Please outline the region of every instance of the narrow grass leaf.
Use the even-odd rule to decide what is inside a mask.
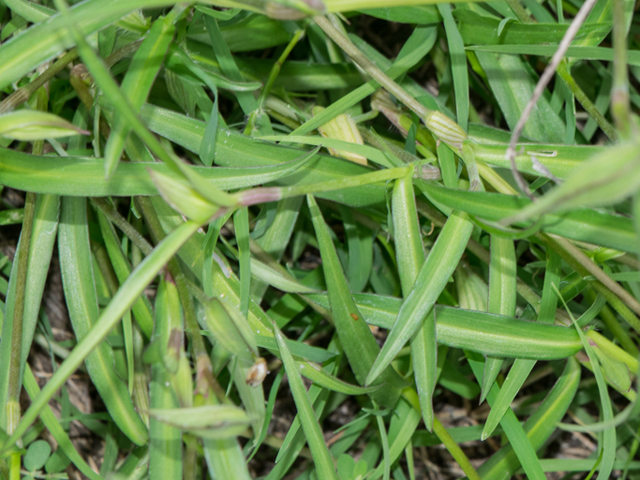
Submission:
[[[328,227],[323,218],[315,199],[311,196],[307,196],[307,201],[312,214],[312,218],[320,250],[323,257],[323,268],[327,285],[332,316],[340,341],[358,382],[363,385],[378,352],[379,348],[371,331],[368,327],[357,307],[352,297],[338,258]],[[387,383],[384,389],[377,390],[370,395],[384,406],[394,406],[400,393],[398,386],[402,383],[399,377],[390,367],[389,369],[381,369],[380,373],[384,373],[378,383]]]
[[[532,457],[523,457],[519,451],[522,447],[512,441],[502,448],[480,467],[478,471],[482,478],[491,479],[509,479],[524,460],[536,462],[536,469],[542,469],[535,453],[553,433],[556,428],[556,424],[564,417],[576,393],[580,378],[580,368],[578,362],[573,358],[569,358],[563,373],[540,405],[521,427],[516,417],[508,412],[503,419],[502,426],[510,437],[507,428],[512,429],[516,424],[518,429],[523,428],[534,452]],[[472,367],[477,376],[481,374],[480,365],[476,368],[472,362]],[[542,472],[540,478],[546,478]],[[508,423],[504,423],[508,416]],[[490,404],[492,399],[488,397]],[[498,388],[494,385],[493,389]]]
[[[100,480],[103,478],[94,472],[77,450],[66,432],[54,414],[51,408],[47,405],[40,414],[40,418],[48,430],[56,441],[58,446],[80,471],[91,480]],[[24,374],[24,387],[31,400],[35,399],[39,395],[40,391],[37,381],[29,366],[27,364]]]
[[[219,211],[218,205],[201,195],[197,188],[194,188],[191,184],[175,180],[170,176],[158,172],[150,171],[150,176],[155,184],[159,192],[167,203],[173,208],[188,218],[201,224],[211,220],[215,213]]]
[[[515,161],[519,172],[541,176],[540,164],[554,176],[561,179],[566,179],[572,171],[597,154],[607,149],[599,146],[571,145],[557,145],[526,143],[517,144]],[[498,144],[475,143],[470,145],[477,159],[481,160],[488,164],[504,168],[511,168],[506,153],[508,145]]]
[[[491,235],[491,248],[488,312],[511,317],[515,316],[516,300],[516,261],[514,241],[495,235]],[[495,357],[486,357],[480,402],[482,403],[490,390],[502,367],[503,360]]]
[[[498,44],[513,45],[555,43],[559,43],[569,27],[569,23],[550,23],[546,20],[539,19],[539,23],[532,23],[510,22],[504,27],[500,35],[497,34],[501,19],[494,17],[490,17],[469,9],[456,9],[454,15],[459,21],[461,35],[467,45],[475,45]],[[606,22],[588,22],[581,26],[576,36],[576,43],[593,34],[607,34],[610,27]],[[549,18],[553,22],[553,17]]]
[[[379,415],[376,415],[376,421],[381,441],[383,455],[382,464],[377,468],[382,469],[382,474],[383,480],[390,480],[390,471],[392,462],[390,452],[388,436],[387,435],[383,418]],[[375,478],[375,471],[373,477],[371,478]]]
[[[432,48],[436,40],[436,29],[432,27],[418,27],[413,32],[410,38],[406,42],[393,65],[387,59],[387,65],[380,65],[391,79],[395,79],[406,72],[424,57]],[[292,135],[306,135],[337,116],[373,93],[379,87],[376,81],[370,81],[356,89],[325,109],[322,113],[314,117],[292,132]]]
[[[472,311],[440,305],[435,306],[437,340],[442,344],[477,352],[483,354],[510,358],[551,359],[560,359],[573,355],[582,349],[582,345],[576,333],[569,327],[541,324],[482,312]],[[387,329],[392,327],[402,306],[402,299],[371,294],[353,294],[358,308],[363,313],[365,321],[373,325]],[[328,295],[316,293],[304,296],[326,308],[330,305]]]
[[[483,430],[482,439],[487,439],[498,424],[504,413],[508,409],[536,364],[535,360],[516,359],[493,404]],[[549,248],[547,254],[547,258],[542,297],[538,318],[538,322],[549,324],[554,323],[557,303],[556,290],[560,282],[561,266],[561,260],[558,253]]]
[[[284,292],[295,293],[312,293],[317,291],[317,289],[306,286],[293,278],[286,272],[284,272],[274,266],[268,265],[253,258],[251,260],[251,274],[266,284],[274,287]]]
[[[304,198],[302,197],[293,197],[288,199],[284,199],[278,202],[276,206],[273,219],[262,235],[256,237],[256,243],[263,250],[263,254],[276,261],[280,261],[285,251],[291,240],[292,236]],[[253,298],[260,299],[263,297],[267,287],[261,282],[253,281],[251,290]],[[253,232],[258,229],[258,224]],[[260,258],[263,258],[261,253]]]
[[[467,47],[467,50],[476,51],[485,51],[518,55],[533,55],[551,57],[557,51],[557,46],[549,45],[532,45],[520,44],[518,45],[476,45]],[[586,60],[592,60],[613,61],[614,57],[614,52],[612,48],[604,47],[570,46],[567,51],[566,56],[568,58]],[[627,61],[629,65],[640,66],[640,52],[636,51],[627,51]]]
[[[182,349],[183,337],[183,315],[179,300],[178,291],[173,279],[168,273],[160,282],[156,295],[155,312],[155,328],[154,341],[158,343],[158,348],[162,361],[163,367],[169,373],[175,374],[178,369]]]
[[[490,86],[510,128],[513,130],[526,104],[533,93],[535,82],[523,60],[518,57],[507,55],[498,55],[486,52],[476,52],[477,57],[488,78]],[[523,135],[531,139],[542,142],[562,143],[565,124],[551,108],[546,98],[542,97],[537,103],[523,131]]]
[[[25,413],[13,434],[2,446],[2,450],[8,448],[19,439],[36,419],[39,413],[71,374],[77,369],[84,360],[101,342],[118,322],[126,310],[130,308],[138,297],[166,263],[177,251],[199,228],[198,224],[191,222],[185,222],[160,243],[149,256],[144,259],[118,291],[109,304],[102,312],[97,321],[60,366]]]
[[[240,303],[239,308],[243,316],[247,316],[248,312],[250,293],[251,266],[249,228],[248,207],[241,207],[234,214],[234,222],[235,234],[238,247],[239,257],[240,298]]]
[[[354,217],[352,210],[344,206],[340,206],[340,212],[343,222],[345,230],[348,250],[348,264],[347,271],[351,290],[356,292],[364,290],[370,278],[372,269],[374,233],[368,228],[357,222]]]
[[[232,372],[233,380],[239,395],[240,399],[249,419],[254,435],[253,444],[255,445],[258,440],[262,435],[262,431],[266,415],[264,392],[262,384],[268,373],[266,362],[264,358],[258,357],[252,365],[246,365],[241,362],[235,362]]]
[[[382,386],[364,387],[350,384],[330,374],[320,365],[313,362],[308,362],[296,361],[296,364],[301,374],[310,380],[315,384],[335,392],[343,393],[347,395],[364,395],[373,392]]]
[[[15,37],[12,41],[6,42],[0,48],[0,56],[5,59],[0,69],[0,90],[14,82],[47,60],[54,57],[74,45],[73,39],[66,31],[69,22],[75,25],[85,35],[90,35],[115,22],[128,14],[141,8],[166,6],[172,3],[165,0],[117,0],[107,3],[100,0],[93,0],[72,6],[67,19],[59,15],[54,15],[49,21],[43,22],[44,16],[39,19],[39,23],[32,26],[22,35]]]
[[[419,275],[420,270],[425,261],[424,248],[417,215],[412,179],[407,177],[396,180],[392,196],[393,227],[396,250],[396,257],[402,288],[404,295],[409,295]],[[417,391],[422,414],[427,429],[431,432],[434,416],[432,398],[436,383],[437,369],[436,321],[434,315],[428,315],[426,319],[411,342],[411,357]]]
[[[140,196],[157,195],[157,188],[148,172],[163,174],[175,181],[184,184],[179,188],[184,188],[187,183],[182,177],[161,163],[122,163],[109,180],[105,180],[102,162],[84,157],[51,157],[35,156],[12,150],[2,150],[3,154],[0,158],[0,172],[3,184],[13,188],[41,193],[61,194],[72,196]],[[258,166],[205,168],[201,167],[190,167],[208,186],[225,190],[248,187],[279,180],[283,180],[302,169],[306,170],[305,166],[317,159],[315,150],[308,152],[285,149],[287,161]],[[58,178],[54,172],[61,169],[65,171],[65,178]],[[295,155],[289,158],[290,152]]]
[[[163,423],[189,432],[200,437],[210,439],[223,439],[235,437],[249,425],[249,419],[245,411],[237,407],[229,405],[203,405],[194,407],[178,408],[152,408],[149,413],[151,418],[154,418]]]
[[[131,266],[123,251],[119,241],[112,225],[103,213],[99,212],[97,216],[100,226],[100,230],[112,265],[119,282],[122,284],[128,277],[132,270]],[[154,323],[152,307],[147,297],[143,295],[136,302],[132,308],[132,311],[139,326],[142,332],[147,338],[151,338]]]
[[[629,252],[635,252],[637,248],[634,230],[630,219],[590,209],[579,208],[563,214],[549,214],[545,217],[541,227],[542,231],[559,235],[569,239],[598,244],[607,247]],[[528,199],[511,195],[506,195],[489,192],[471,192],[444,188],[433,183],[425,182],[420,186],[429,199],[446,206],[464,211],[472,215],[489,220],[498,221],[509,219],[510,223],[516,223],[516,217],[524,206],[532,205]],[[535,202],[536,208],[540,202]],[[520,225],[526,225],[523,221]]]
[[[183,468],[182,433],[179,427],[170,425],[151,415],[149,421],[149,475],[155,478],[181,479]],[[151,411],[166,409],[174,409],[178,406],[170,380],[170,375],[161,363],[157,363],[152,366],[152,377],[150,385],[150,403]]]
[[[437,299],[444,289],[465,250],[466,244],[472,232],[473,226],[466,214],[459,212],[453,212],[440,233],[409,294],[405,299],[387,339],[367,377],[366,384],[372,383],[378,376],[393,360],[395,356],[422,324],[433,307]]]
[[[237,356],[240,361],[250,366],[254,363],[254,359],[258,356],[256,341],[253,333],[241,314],[236,308],[220,299],[214,298],[204,301],[203,305],[205,313],[204,318],[205,325],[212,333],[214,338],[218,342],[231,354]]]
[[[378,466],[371,476],[372,479],[379,478],[381,474],[398,460],[406,447],[410,444],[412,436],[419,423],[421,418],[418,399],[415,391],[411,389],[404,389],[402,397],[393,412],[388,433],[389,453],[382,465]],[[376,418],[381,420],[380,415]]]
[[[607,206],[623,200],[632,194],[640,183],[640,158],[638,154],[638,146],[636,142],[622,143],[595,156],[579,168],[573,171],[563,184],[555,188],[545,195],[538,201],[524,208],[518,213],[502,221],[512,223],[529,219],[533,217],[552,212],[561,212],[576,208]]]
[[[562,298],[561,299],[570,316],[583,344],[593,370],[597,385],[600,399],[600,407],[602,411],[603,422],[608,423],[612,422],[613,418],[613,413],[611,399],[608,393],[606,382],[601,369],[600,362],[584,332],[577,325],[568,307]],[[609,428],[605,429],[602,433],[599,445],[602,457],[602,462],[599,469],[599,475],[603,478],[608,478],[611,474],[616,456],[616,428],[611,424]]]
[[[63,200],[59,234],[60,263],[69,316],[76,335],[80,342],[90,338],[98,322],[99,313],[91,262],[91,253],[86,212],[86,199],[66,197]],[[135,444],[142,445],[148,441],[147,430],[136,411],[126,386],[113,369],[113,351],[106,342],[101,342],[85,360],[90,376],[115,423]]]
[[[289,383],[299,416],[302,427],[314,460],[314,465],[317,471],[318,477],[324,479],[338,479],[331,454],[325,443],[321,428],[317,421],[310,401],[296,365],[287,347],[284,337],[276,325],[274,323],[274,333],[283,363],[287,373]]]
[[[285,373],[285,369],[280,369],[273,382],[266,405],[266,412],[262,428],[259,435],[255,438],[251,453],[247,458],[247,462],[250,462],[257,452],[267,436],[268,428],[274,412],[274,407],[281,382]]]
[[[443,19],[449,53],[454,86],[457,117],[457,122],[463,130],[467,130],[469,114],[469,86],[467,68],[467,63],[463,40],[453,18],[451,11],[451,6],[447,4],[438,4],[437,7],[439,12]]]
[[[38,321],[43,294],[57,234],[60,201],[59,197],[52,195],[39,195],[36,199],[34,215],[34,222],[31,237],[24,295],[24,307],[22,319],[22,340],[20,352],[20,371],[24,372],[25,367]],[[8,285],[5,283],[3,291],[6,301],[0,310],[4,309],[0,322],[2,329],[1,335],[4,340],[0,342],[0,367],[3,371],[8,372],[12,353],[11,347],[14,341],[12,337],[13,318],[15,314],[15,309],[17,281],[17,269],[20,249],[18,249],[14,258]],[[0,380],[0,403],[4,404],[7,400],[9,375],[1,375]]]
[[[137,112],[146,101],[152,86],[160,69],[167,51],[174,35],[175,27],[162,17],[153,23],[142,43],[132,58],[130,66],[125,75],[120,88],[131,104],[132,108]],[[124,116],[118,115],[115,120],[105,147],[104,155],[105,161],[105,176],[109,178],[117,166],[124,149],[125,141],[130,131],[130,127]]]

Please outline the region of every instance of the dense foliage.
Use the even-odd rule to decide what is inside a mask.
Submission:
[[[107,478],[320,479],[509,478],[519,473],[530,479],[621,476],[640,479],[637,390],[640,278],[639,266],[640,174],[638,20],[632,0],[504,0],[450,4],[419,0],[229,0],[177,3],[160,0],[86,0],[82,2],[0,0],[0,245],[0,478]],[[60,285],[64,315],[53,314],[49,296]]]

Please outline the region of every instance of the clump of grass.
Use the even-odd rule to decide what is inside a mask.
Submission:
[[[68,478],[79,472],[89,478],[331,479],[430,478],[432,474],[475,479],[565,475],[638,477],[637,339],[640,332],[639,220],[638,47],[633,3],[622,0],[540,3],[524,0],[447,4],[430,1],[326,0],[215,1],[192,4],[147,0],[30,3],[6,0],[0,7],[0,188],[6,193],[24,192],[24,207],[3,198],[0,221],[17,245],[15,255],[0,254],[0,478]],[[56,337],[43,298],[50,265],[60,271],[73,342]],[[96,419],[73,408],[66,382],[79,369],[86,371],[107,414]],[[72,421],[87,425],[104,446],[102,458],[89,457],[70,436]],[[396,58],[387,58],[371,44],[385,44],[388,22],[406,35]],[[564,458],[565,439],[586,432],[582,458]],[[479,424],[455,426],[443,412],[462,403],[465,417]],[[286,431],[273,430],[287,403],[295,407]],[[423,447],[443,446],[449,454],[429,462]],[[44,355],[51,359],[53,372],[33,371]],[[371,16],[384,28],[381,35],[366,26]],[[31,402],[20,401],[23,387]]]

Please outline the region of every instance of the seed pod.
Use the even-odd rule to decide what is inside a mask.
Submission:
[[[440,140],[455,150],[461,153],[463,141],[468,137],[464,130],[455,122],[447,116],[438,111],[431,111],[423,120],[428,129]]]
[[[260,386],[268,373],[269,373],[266,362],[264,358],[260,357],[256,361],[252,367],[248,371],[246,377],[246,382],[249,386],[254,387]]]
[[[341,114],[322,126],[317,128],[323,137],[340,140],[357,144],[362,145],[364,144],[362,137],[358,129],[356,124],[349,115]],[[367,165],[367,159],[361,155],[356,154],[349,152],[328,148],[329,151],[332,155],[340,157],[362,165]],[[317,106],[313,108],[314,117],[324,110],[324,107]]]

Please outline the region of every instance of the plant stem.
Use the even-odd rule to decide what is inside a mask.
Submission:
[[[273,85],[279,74],[284,63],[293,49],[304,35],[304,30],[297,30],[289,43],[273,66],[263,89],[258,100],[258,110],[261,111],[267,98],[271,92]]]
[[[319,27],[359,66],[381,86],[391,93],[401,102],[423,119],[432,112],[421,104],[400,86],[383,72],[361,51],[324,16],[317,16],[313,19]]]
[[[134,226],[129,223],[123,216],[118,213],[112,204],[106,198],[100,197],[95,197],[90,200],[106,215],[108,219],[121,230],[144,255],[150,254],[153,248],[153,247]]]
[[[434,418],[433,431],[451,454],[470,480],[480,480],[480,476],[471,464],[468,458],[444,426],[439,421],[436,416]]]
[[[17,252],[18,260],[16,275],[16,284],[14,310],[12,322],[11,347],[11,356],[8,373],[9,377],[5,410],[6,420],[6,432],[12,434],[20,419],[20,408],[19,399],[21,387],[21,381],[20,368],[21,360],[24,305],[30,245],[34,221],[34,215],[36,199],[36,194],[29,192],[26,197],[23,225]]]
[[[609,139],[613,142],[617,141],[618,135],[611,124],[597,108],[582,89],[576,82],[570,72],[566,62],[563,62],[558,66],[557,73],[571,91],[575,97],[582,106],[596,122],[597,124]]]
[[[551,238],[558,246],[562,250],[566,252],[570,258],[569,263],[577,269],[578,263],[582,269],[592,275],[604,286],[621,300],[625,304],[638,315],[640,315],[640,303],[628,292],[612,279],[603,271],[586,255],[577,247],[564,238],[554,235],[550,235],[546,238]],[[637,324],[640,329],[640,322],[636,319]]]

